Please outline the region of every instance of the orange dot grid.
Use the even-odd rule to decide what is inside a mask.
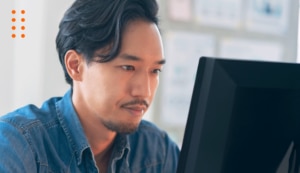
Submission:
[[[27,35],[23,33],[22,35],[21,33],[21,38],[25,38],[26,36]],[[25,10],[21,10],[21,14],[25,14],[27,12]],[[21,22],[25,22],[27,20],[25,18],[21,18]],[[16,14],[16,10],[13,9],[11,12],[12,14]],[[13,17],[11,20],[12,22],[16,22],[16,18]],[[13,33],[11,36],[12,38],[16,38],[16,34]],[[12,30],[16,30],[16,26],[12,26],[11,28]],[[25,30],[26,27],[25,26],[21,26],[21,30]]]

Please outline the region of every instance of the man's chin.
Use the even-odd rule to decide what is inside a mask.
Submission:
[[[124,124],[126,123],[122,123],[118,122],[120,123],[109,122],[105,122],[102,124],[104,124],[106,128],[112,131],[122,134],[129,134],[134,132],[138,129],[139,125],[139,123],[128,123]]]

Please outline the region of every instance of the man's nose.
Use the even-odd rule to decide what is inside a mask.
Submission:
[[[151,96],[152,95],[151,84],[150,74],[148,74],[145,72],[138,74],[135,76],[134,77],[133,82],[131,86],[132,86],[132,96],[137,97],[146,98]]]

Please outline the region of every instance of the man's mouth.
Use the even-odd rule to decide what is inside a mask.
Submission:
[[[143,104],[141,105],[142,104],[138,104],[136,105],[132,105],[122,106],[122,108],[126,110],[131,114],[135,116],[142,116],[145,112],[147,110],[147,106]]]
[[[146,111],[149,105],[147,101],[143,100],[139,100],[138,99],[122,104],[121,107],[122,108],[128,111],[131,115],[136,116],[142,116]]]

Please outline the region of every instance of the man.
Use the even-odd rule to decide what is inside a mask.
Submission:
[[[63,97],[52,98],[48,100],[39,108],[33,105],[29,105],[1,117],[0,122],[0,172],[56,172],[80,173],[87,172],[156,173],[172,173],[176,172],[179,150],[175,143],[171,141],[167,134],[149,122],[140,119],[147,110],[153,99],[159,80],[159,74],[165,61],[163,55],[161,37],[157,25],[157,12],[158,8],[155,0],[76,0],[66,12],[61,22],[56,40],[57,48],[60,60],[65,74],[66,80],[72,88]]]

